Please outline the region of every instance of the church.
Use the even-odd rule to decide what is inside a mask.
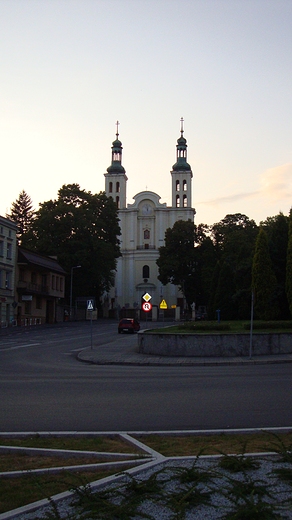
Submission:
[[[192,206],[192,170],[187,161],[187,142],[184,136],[183,119],[181,119],[180,136],[177,141],[176,150],[176,161],[170,172],[172,199],[171,207],[160,201],[160,196],[154,192],[146,190],[135,195],[131,204],[127,203],[127,184],[128,178],[122,162],[122,144],[119,139],[118,122],[117,123],[116,139],[112,142],[112,161],[105,174],[105,192],[108,197],[112,197],[117,205],[121,231],[120,242],[121,256],[118,260],[114,286],[104,301],[105,314],[127,315],[146,318],[143,312],[143,303],[148,300],[152,311],[146,314],[154,321],[160,318],[165,310],[174,316],[184,309],[183,295],[175,285],[171,284],[163,285],[158,279],[158,268],[156,261],[159,256],[159,247],[164,246],[165,230],[172,227],[177,220],[194,220],[195,210]]]

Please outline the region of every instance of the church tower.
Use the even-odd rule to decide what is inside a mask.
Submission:
[[[187,162],[187,142],[183,135],[184,131],[183,126],[183,118],[181,118],[181,135],[177,141],[177,162],[173,166],[171,173],[172,179],[172,207],[177,208],[192,208],[192,203],[191,195],[192,193],[192,171],[190,166]]]
[[[118,130],[119,122],[117,121],[116,140],[112,144],[112,158],[111,165],[107,169],[107,173],[105,173],[105,191],[107,196],[113,198],[117,205],[118,209],[126,209],[126,196],[127,178],[125,170],[122,164],[122,142],[118,139],[119,135]]]

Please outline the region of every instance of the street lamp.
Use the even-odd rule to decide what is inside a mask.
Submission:
[[[73,270],[79,268],[81,268],[81,265],[79,265],[71,267],[70,285],[70,322],[72,319],[72,303],[73,285]]]

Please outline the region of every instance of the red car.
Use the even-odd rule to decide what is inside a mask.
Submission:
[[[125,332],[133,333],[139,331],[140,329],[140,325],[138,321],[136,319],[132,318],[124,318],[120,320],[118,327],[118,333]]]

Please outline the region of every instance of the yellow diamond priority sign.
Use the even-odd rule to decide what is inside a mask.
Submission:
[[[143,296],[143,298],[145,302],[149,302],[152,297],[147,291]]]

